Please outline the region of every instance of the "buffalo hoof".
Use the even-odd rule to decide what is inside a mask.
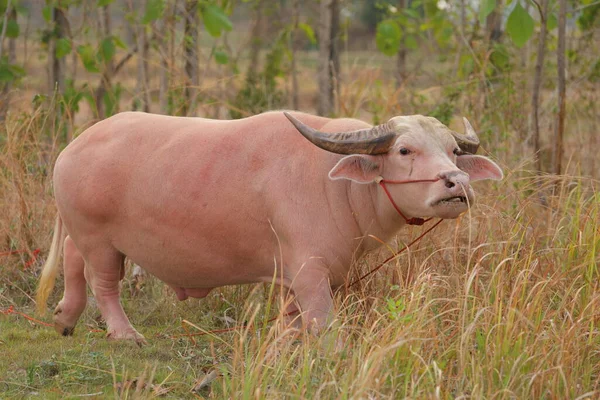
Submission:
[[[65,336],[72,336],[74,332],[75,325],[65,320],[65,316],[62,309],[60,303],[55,309],[53,314],[54,328],[60,335]]]
[[[65,336],[72,336],[74,332],[75,327],[66,327],[61,324],[57,323],[54,323],[54,328],[60,335]]]
[[[147,341],[145,340],[144,336],[139,333],[133,328],[125,331],[112,331],[107,333],[107,339],[113,341],[130,341],[136,343],[140,347],[147,345]]]

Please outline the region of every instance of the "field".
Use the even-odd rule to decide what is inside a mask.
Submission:
[[[56,209],[53,201],[51,180],[52,166],[70,134],[75,136],[96,120],[85,106],[74,116],[61,112],[51,97],[45,105],[29,104],[40,83],[32,77],[16,91],[15,110],[9,114],[0,129],[0,398],[160,398],[378,399],[383,398],[446,399],[591,399],[600,397],[600,163],[598,159],[598,87],[573,67],[567,92],[564,170],[561,176],[535,171],[533,152],[526,143],[532,63],[503,70],[490,78],[471,75],[448,84],[455,60],[437,58],[431,53],[409,57],[409,66],[417,72],[403,89],[395,90],[389,59],[370,51],[349,51],[342,56],[345,74],[336,113],[376,123],[398,114],[434,114],[460,131],[459,118],[466,114],[482,137],[483,154],[496,159],[506,175],[504,181],[475,183],[478,202],[458,220],[447,220],[411,248],[355,286],[335,292],[335,320],[325,333],[314,335],[281,328],[282,300],[276,287],[266,284],[215,289],[206,299],[178,302],[172,290],[149,275],[141,280],[131,275],[131,264],[122,283],[122,299],[127,316],[148,341],[147,346],[107,341],[100,315],[92,296],[73,337],[60,337],[50,325],[52,315],[36,316],[34,294],[41,266],[49,248]],[[543,85],[541,106],[542,166],[549,171],[556,115],[555,79],[549,76]],[[404,227],[395,240],[352,266],[354,279],[367,272],[421,234],[426,227]],[[300,55],[301,90],[300,109],[315,112],[314,51]],[[227,78],[212,73],[203,84],[208,87],[226,86],[225,93],[243,82],[240,77]],[[218,109],[214,101],[199,105],[201,112],[225,116],[227,108]],[[48,304],[52,309],[63,294],[60,277]],[[123,71],[122,82],[134,81],[134,68]],[[121,100],[125,110],[132,98],[128,92]],[[557,66],[550,59],[547,71]]]

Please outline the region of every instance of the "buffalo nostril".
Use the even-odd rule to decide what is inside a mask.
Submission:
[[[452,188],[456,185],[453,182],[447,181],[445,184],[446,187],[448,188]]]

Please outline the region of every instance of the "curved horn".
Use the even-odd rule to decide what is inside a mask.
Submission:
[[[374,155],[387,153],[397,137],[393,127],[389,122],[385,124],[375,126],[371,128],[364,129],[346,132],[332,133],[321,132],[314,129],[303,123],[287,112],[283,112],[284,114],[302,135],[315,145],[325,150],[339,154],[367,154]]]
[[[465,129],[465,134],[463,135],[457,133],[451,130],[451,132],[461,150],[465,154],[474,154],[477,152],[480,142],[478,137],[475,131],[470,123],[467,118],[463,117],[463,121]]]

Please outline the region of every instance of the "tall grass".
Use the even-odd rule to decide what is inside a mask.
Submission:
[[[172,387],[174,397],[193,397],[189,390],[204,371],[217,370],[218,376],[203,395],[214,398],[321,398],[597,398],[600,394],[600,194],[595,179],[573,174],[557,177],[534,174],[527,170],[528,159],[520,146],[503,144],[503,135],[511,136],[510,130],[499,135],[491,131],[484,134],[489,152],[500,156],[507,176],[501,183],[476,183],[479,200],[471,211],[455,221],[447,221],[409,251],[355,287],[335,293],[336,316],[327,332],[319,336],[283,329],[280,324],[265,324],[266,319],[277,313],[277,292],[257,286],[218,289],[206,299],[178,304],[160,282],[150,279],[135,297],[128,291],[129,280],[123,285],[125,306],[135,325],[151,342],[150,360],[165,359],[167,366],[177,365],[178,380],[174,379],[161,361],[151,368],[142,364],[124,369],[132,353],[114,353],[108,367],[96,373],[106,377],[99,389],[118,398],[157,396],[150,386],[137,386],[129,377],[137,376],[162,387]],[[0,144],[0,249],[26,251],[0,259],[0,309],[13,304],[23,310],[31,310],[39,263],[29,268],[22,267],[37,247],[45,257],[55,213],[50,184],[52,164],[64,143],[56,139],[66,127],[53,111],[36,110],[31,114],[15,114],[4,124]],[[389,103],[385,85],[375,94],[358,81],[345,95],[351,114],[365,103],[386,114],[400,106]],[[376,266],[378,262],[419,234],[421,228],[407,228],[388,246],[354,265],[354,277]],[[206,331],[245,321],[245,326],[229,333],[211,334],[195,339],[177,337],[185,332],[176,322],[181,318]],[[65,342],[67,347],[89,346],[86,326],[97,326],[93,309],[85,314],[75,337],[85,342]],[[583,148],[569,171],[577,171],[594,150]],[[32,378],[25,386],[43,390],[56,387],[50,379],[36,381]],[[499,112],[475,119],[475,126],[491,126]],[[0,335],[0,345],[18,342],[18,334]],[[55,305],[61,294],[61,282],[51,298]],[[48,335],[45,343],[63,342],[61,337]],[[0,327],[15,323],[8,317],[0,317]],[[586,129],[583,121],[571,133],[576,136]],[[64,352],[56,350],[55,357],[66,357]],[[34,329],[25,324],[14,329]]]
[[[233,335],[229,344],[232,358],[220,366],[223,376],[219,393],[227,398],[280,398],[286,396],[302,398],[596,398],[600,392],[600,333],[598,329],[600,298],[598,288],[599,196],[579,180],[555,200],[564,206],[555,212],[536,210],[542,215],[551,213],[542,233],[525,207],[506,212],[500,211],[511,207],[480,207],[458,224],[448,223],[429,242],[388,268],[386,272],[364,284],[362,289],[336,295],[337,317],[328,333],[318,337],[304,335],[298,338],[274,328],[255,331],[244,329]],[[410,280],[391,285],[394,275],[405,275],[406,265],[411,262]],[[501,205],[520,199],[521,192],[513,192],[500,201]]]

